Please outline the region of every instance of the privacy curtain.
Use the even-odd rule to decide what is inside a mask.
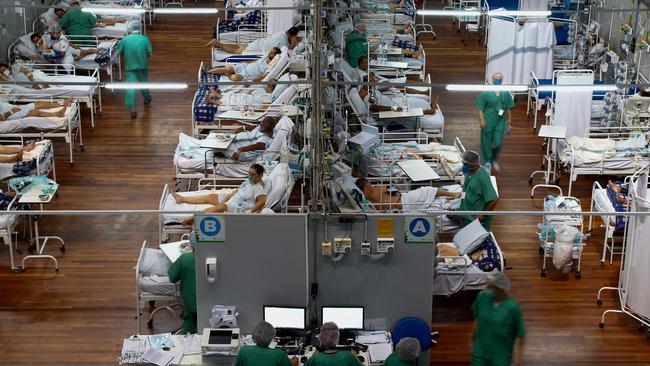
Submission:
[[[493,17],[490,21],[490,26],[488,40],[488,56],[486,70],[486,80],[490,80],[492,75],[498,71],[504,75],[504,84],[528,84],[530,80],[530,72],[533,71],[540,79],[551,79],[553,71],[553,47],[555,43],[554,27],[552,23],[544,21],[528,22],[521,26],[513,21]]]
[[[533,11],[544,11],[549,10],[549,2],[546,0],[520,0],[520,10]]]
[[[557,91],[555,97],[555,108],[552,120],[553,125],[563,126],[567,127],[566,139],[575,136],[584,137],[586,129],[590,126],[591,114],[592,90],[582,91],[571,90],[573,91]],[[593,85],[594,81],[594,77],[593,73],[581,73],[577,74],[565,73],[559,73],[557,80],[557,85]]]
[[[295,10],[269,10],[267,19],[268,29],[267,31],[269,35],[280,32],[285,32],[294,25],[294,14]],[[268,7],[294,7],[294,0],[267,0],[266,3]]]

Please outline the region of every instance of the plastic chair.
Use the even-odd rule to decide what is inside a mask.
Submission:
[[[437,344],[438,332],[431,332],[430,327],[424,320],[416,317],[409,317],[399,320],[393,329],[392,334],[392,341],[395,348],[396,346],[401,339],[408,337],[414,338],[418,340],[420,344],[421,351],[424,352],[433,346]]]

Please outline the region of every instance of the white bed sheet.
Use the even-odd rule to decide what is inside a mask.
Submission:
[[[604,212],[615,213],[615,209],[608,196],[606,188],[601,189],[597,189],[593,190],[593,198],[595,205],[595,210],[600,212]],[[607,220],[608,220],[610,224],[615,225],[616,223],[616,216],[607,216]]]
[[[175,200],[171,194],[167,194],[163,203],[162,211],[202,211],[208,208],[212,207],[212,205],[206,204],[197,205],[182,203],[184,204],[177,204]],[[179,192],[178,194],[182,196],[194,196],[212,194],[217,194],[220,201],[223,200],[233,189],[222,189],[218,190],[210,190],[187,192]],[[180,224],[189,215],[177,214],[173,214],[162,214],[164,225],[173,224]]]
[[[62,128],[69,117],[70,109],[68,108],[65,113],[64,117],[27,117],[15,120],[9,120],[0,122],[0,134],[17,133],[27,129],[35,129],[41,131],[55,130]],[[56,110],[55,108],[50,110]]]
[[[127,31],[128,23],[117,23],[116,24],[104,27],[99,27],[93,28],[93,33],[96,37],[101,38],[123,38],[127,35]]]
[[[51,76],[50,78],[49,87],[44,89],[37,89],[31,88],[21,85],[13,85],[7,84],[3,86],[3,90],[9,89],[11,94],[22,94],[39,95],[57,97],[64,97],[85,98],[89,97],[91,91],[96,85],[56,85],[55,82],[82,82],[95,83],[99,82],[96,78],[88,76],[69,75],[65,76]]]
[[[448,296],[463,290],[463,285],[475,288],[485,286],[487,283],[487,279],[491,272],[483,272],[476,265],[472,265],[467,268],[466,276],[463,276],[463,270],[448,271],[447,269],[436,268],[436,274],[433,283],[433,294],[436,295]]]

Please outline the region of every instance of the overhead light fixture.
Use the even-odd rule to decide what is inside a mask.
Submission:
[[[157,8],[153,10],[153,14],[217,14],[219,9],[214,8]]]
[[[494,91],[524,92],[528,90],[528,85],[501,85],[479,84],[450,84],[446,86],[446,90],[452,91],[471,92]]]
[[[551,17],[551,11],[522,11],[500,10],[492,10],[487,12],[489,16],[501,16],[522,17]]]
[[[418,15],[427,16],[445,16],[449,17],[470,16],[481,16],[481,10],[418,10],[417,13]]]
[[[107,83],[103,86],[108,89],[115,89],[119,90],[130,89],[141,89],[164,90],[168,90],[185,89],[189,86],[185,83],[158,83],[154,82],[150,83],[136,83],[123,82],[121,83]]]
[[[609,85],[595,84],[593,85],[541,85],[537,87],[537,91],[568,91],[572,92],[599,91],[610,91],[617,90],[617,85]]]
[[[104,14],[135,15],[144,14],[147,10],[144,8],[113,8],[107,7],[103,8],[99,7],[95,8],[96,7],[85,7],[81,9],[84,12],[101,15]]]

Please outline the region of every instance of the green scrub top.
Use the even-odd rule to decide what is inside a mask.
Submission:
[[[510,366],[515,341],[517,337],[524,337],[526,332],[520,308],[515,298],[509,297],[499,304],[495,304],[493,290],[483,290],[478,295],[472,307],[473,312],[476,320],[476,330],[473,341],[472,354],[472,359],[485,360],[490,360],[489,364],[496,366]]]
[[[132,33],[122,39],[117,48],[120,53],[124,56],[125,67],[125,71],[146,70],[148,67],[149,56],[152,52],[152,47],[150,41],[146,36],[136,33]]]
[[[366,37],[360,33],[355,31],[349,35],[346,39],[346,50],[348,57],[348,61],[350,65],[354,68],[358,68],[358,60],[363,56],[368,56],[368,42]]]
[[[395,352],[391,353],[386,359],[383,364],[385,366],[412,366],[415,364],[408,363],[401,360],[400,360]]]
[[[93,34],[92,30],[96,25],[96,18],[93,14],[81,11],[81,8],[69,8],[60,20],[59,23],[62,28],[66,30],[67,34],[74,36],[78,35],[87,36],[92,36]]]
[[[325,353],[321,352],[314,355],[305,363],[305,366],[363,366],[358,360],[351,352],[347,351],[338,351],[334,353]]]
[[[235,361],[234,366],[291,366],[291,363],[287,355],[283,350],[277,349],[273,349],[266,347],[243,345],[239,351]]]
[[[483,112],[487,127],[491,128],[500,123],[505,123],[506,112],[515,106],[513,98],[510,92],[503,91],[497,96],[496,92],[492,91],[481,92],[475,103],[476,108]],[[503,114],[499,115],[499,110],[503,110]]]
[[[175,261],[168,271],[169,278],[172,283],[180,282],[180,293],[187,311],[197,313],[196,288],[196,274],[195,251],[184,253]]]
[[[463,188],[464,197],[461,201],[459,211],[483,211],[487,203],[498,198],[490,179],[488,171],[482,167],[477,172],[472,175],[466,175]],[[484,228],[489,231],[492,219],[492,216],[486,216],[484,220],[481,223]],[[472,222],[475,218],[472,216],[463,216],[462,223],[464,226]]]

